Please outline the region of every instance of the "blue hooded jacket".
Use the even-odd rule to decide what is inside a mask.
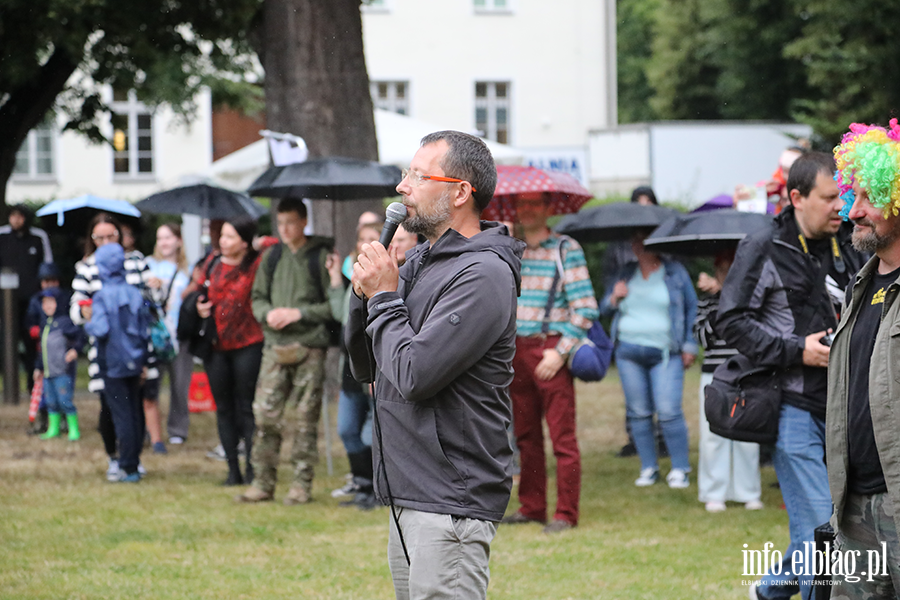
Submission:
[[[84,325],[86,332],[98,340],[98,363],[103,377],[124,378],[140,374],[147,360],[150,318],[149,311],[139,290],[125,281],[124,252],[120,244],[107,244],[97,249],[94,256],[103,287],[92,296],[92,319]]]

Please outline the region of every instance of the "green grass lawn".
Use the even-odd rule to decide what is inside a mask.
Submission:
[[[106,460],[95,426],[100,402],[86,393],[77,400],[84,438],[76,444],[61,440],[41,441],[25,434],[28,405],[0,406],[0,598],[7,599],[300,599],[362,599],[394,597],[385,555],[389,513],[384,507],[367,513],[340,507],[328,492],[342,484],[347,465],[342,448],[335,448],[336,475],[327,477],[323,452],[314,489],[315,503],[287,508],[278,502],[249,507],[232,502],[237,489],[220,487],[226,467],[204,456],[217,442],[214,414],[192,415],[190,440],[183,446],[170,446],[169,456],[143,455],[149,474],[139,485],[109,484],[104,479]],[[747,598],[742,559],[743,543],[757,550],[768,540],[782,551],[788,542],[787,519],[771,468],[762,470],[764,510],[751,512],[736,504],[721,514],[707,514],[697,499],[696,472],[688,490],[671,490],[664,484],[638,490],[632,483],[639,470],[638,458],[618,459],[613,455],[624,441],[622,393],[615,371],[603,382],[578,387],[579,436],[583,459],[582,513],[579,528],[553,536],[543,535],[538,525],[501,526],[492,547],[490,599],[647,599]],[[685,380],[685,409],[692,435],[692,463],[696,466],[698,367],[693,367]],[[282,465],[281,481],[288,479],[287,466]],[[277,500],[287,491],[280,485]],[[515,489],[510,511],[516,508]]]

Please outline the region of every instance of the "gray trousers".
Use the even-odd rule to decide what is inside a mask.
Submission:
[[[832,578],[841,584],[832,586],[831,600],[864,600],[900,597],[900,542],[894,520],[894,508],[886,493],[870,495],[848,494],[839,531],[836,537],[836,544],[845,556],[852,552],[855,556],[855,568],[849,577],[837,575]]]
[[[492,522],[440,514],[422,512],[407,508],[396,507],[403,536],[411,562],[407,564],[393,515],[389,515],[390,525],[388,548],[388,558],[397,600],[447,599],[462,600],[485,599],[490,575],[489,570],[490,545],[496,533],[497,525]]]
[[[163,371],[168,371],[170,384],[170,400],[167,424],[167,432],[169,437],[177,436],[187,439],[189,424],[188,393],[193,370],[193,356],[188,352],[186,344],[182,344],[176,357],[169,363],[160,365],[160,378]]]

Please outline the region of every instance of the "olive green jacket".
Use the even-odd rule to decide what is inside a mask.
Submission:
[[[342,301],[343,288],[332,290],[325,262],[333,244],[331,239],[312,236],[293,254],[287,246],[283,246],[282,254],[273,272],[271,286],[267,266],[272,247],[265,251],[256,274],[251,294],[254,317],[261,323],[267,346],[299,342],[305,347],[326,348],[329,342],[329,336],[325,323],[332,318],[332,301]],[[266,322],[266,316],[273,308],[298,308],[302,318],[280,330],[273,330]],[[319,253],[320,277],[321,282],[318,287],[313,281],[309,266],[309,252]],[[336,294],[337,298],[331,299],[331,294]]]
[[[888,496],[895,507],[900,507],[900,302],[896,302],[900,286],[900,277],[888,287],[882,309],[882,320],[878,330],[869,366],[869,399],[876,443],[886,483]],[[840,528],[848,492],[847,485],[848,457],[848,400],[850,339],[859,311],[859,305],[868,283],[878,266],[879,258],[873,256],[857,274],[852,292],[841,313],[841,319],[831,348],[828,372],[828,393],[826,415],[826,460],[828,468],[829,483],[834,509],[831,521],[836,531]],[[894,518],[896,526],[900,531],[900,511],[895,511]]]

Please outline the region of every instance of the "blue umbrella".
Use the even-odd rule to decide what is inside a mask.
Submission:
[[[142,215],[140,211],[127,201],[108,199],[87,194],[75,198],[54,200],[37,211],[36,215],[42,217],[56,215],[56,225],[61,228],[65,222],[66,213],[72,213],[84,209],[94,213],[101,211],[138,218]]]

